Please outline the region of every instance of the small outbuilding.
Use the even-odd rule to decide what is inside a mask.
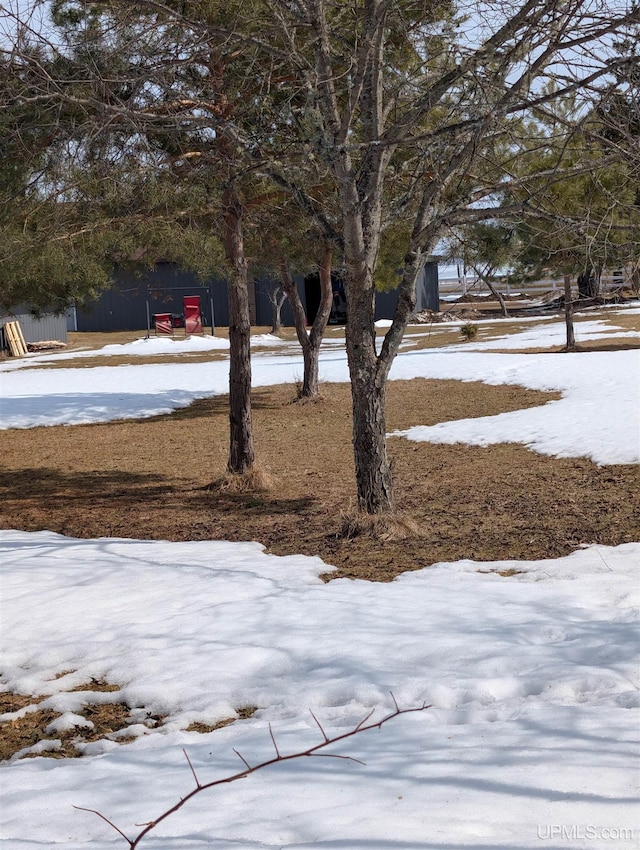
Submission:
[[[42,313],[37,316],[33,314],[28,305],[19,305],[10,312],[0,312],[0,350],[9,350],[8,340],[4,329],[6,324],[18,321],[25,343],[39,343],[45,341],[55,341],[67,344],[67,319],[65,314],[59,315],[51,313]]]

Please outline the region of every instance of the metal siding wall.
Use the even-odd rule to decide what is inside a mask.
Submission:
[[[216,326],[223,327],[229,327],[228,287],[226,281],[217,279],[209,282],[212,289],[214,305],[215,321]],[[209,322],[211,310],[207,300],[205,314]]]
[[[392,318],[396,309],[398,294],[396,289],[386,292],[376,292],[375,299],[375,320]]]
[[[268,280],[256,279],[253,282],[255,297],[255,326],[271,326],[272,318],[272,307],[267,293],[273,282]]]
[[[256,305],[256,326],[264,326],[271,327],[272,321],[272,307],[267,292],[267,288],[272,282],[268,280],[256,279],[255,283]],[[282,323],[284,327],[293,327],[294,323],[292,307],[288,299],[286,299],[283,305],[281,313]],[[307,308],[304,287],[304,282],[300,279],[296,278],[296,282],[298,290],[305,312]]]
[[[133,331],[146,329],[146,286],[142,291],[134,290],[122,292],[117,288],[107,290],[95,301],[78,306],[76,314],[77,330],[83,332]]]
[[[187,295],[200,295],[206,324],[210,326],[211,314],[209,286],[212,290],[215,327],[229,327],[228,292],[227,281],[220,279],[211,279],[203,286],[192,273],[177,270],[169,264],[159,264],[157,268],[146,273],[142,278],[123,272],[117,274],[113,287],[103,293],[96,301],[78,306],[76,310],[77,330],[87,332],[142,331],[147,329],[146,301],[148,288],[151,288],[150,313],[163,312],[182,314],[182,296]],[[265,290],[268,281],[255,280],[255,326],[271,326],[271,305]],[[286,300],[282,309],[282,318],[284,326],[294,326],[292,307]],[[306,311],[306,299],[303,280],[296,279],[301,300]]]
[[[192,273],[178,271],[168,264],[160,264],[157,268],[146,273],[142,278],[122,272],[117,274],[113,287],[105,292],[94,302],[77,307],[77,331],[107,332],[112,331],[142,331],[147,329],[147,294],[150,287],[150,313],[163,312],[183,314],[182,298],[186,295],[199,295],[206,322],[210,326],[211,313],[209,285],[213,291],[215,325],[222,327],[229,326],[227,282],[220,280],[211,280],[204,287]]]
[[[427,262],[424,269],[418,278],[416,286],[416,311],[427,310],[439,311],[438,262]],[[375,319],[392,319],[396,308],[398,295],[397,289],[386,292],[376,292]]]
[[[393,290],[385,292],[376,292],[375,297],[375,320],[392,318],[396,308],[398,295],[397,290]],[[311,275],[305,279],[308,286],[318,290],[317,295],[317,305],[319,305],[319,281]],[[293,325],[293,318],[290,306],[287,302],[285,306],[289,312],[287,313],[283,308],[283,323]],[[298,281],[298,289],[306,309],[306,305],[307,301],[305,289],[305,281]],[[269,312],[265,314],[268,318],[263,324],[271,324],[271,317],[270,306],[266,296],[264,296]],[[310,300],[316,293],[311,291],[309,294]],[[313,298],[314,305],[312,309],[316,308],[316,299]]]
[[[19,321],[25,342],[56,341],[67,343],[67,332],[66,317],[62,315],[58,316],[51,314],[46,314],[39,318],[35,318],[23,307],[17,309],[15,314],[0,316],[0,327],[9,321]],[[4,345],[4,333],[3,335],[3,347]]]
[[[416,311],[429,310],[436,312],[440,310],[439,298],[438,263],[434,261],[427,263],[417,282],[416,303]]]

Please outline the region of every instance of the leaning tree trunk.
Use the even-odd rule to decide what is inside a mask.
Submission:
[[[231,267],[229,286],[229,331],[230,353],[229,406],[230,432],[230,446],[227,470],[233,474],[242,474],[252,469],[255,458],[252,431],[251,398],[250,316],[247,275],[247,263],[244,253],[242,215],[242,206],[236,188],[232,185],[223,192],[224,245],[226,257]]]
[[[302,397],[316,397],[319,393],[319,354],[322,341],[331,312],[332,300],[332,291],[331,270],[333,250],[328,243],[323,246],[322,257],[318,264],[321,295],[320,302],[317,312],[308,335],[308,350],[304,351],[304,375],[302,391]]]
[[[499,303],[503,317],[508,317],[508,313],[505,300],[502,294],[493,284],[490,280],[484,280],[487,286],[494,297]]]
[[[575,351],[575,339],[573,317],[573,306],[571,286],[571,275],[564,275],[564,299],[565,313],[566,335],[566,351]]]

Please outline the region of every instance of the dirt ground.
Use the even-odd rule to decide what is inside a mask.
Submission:
[[[107,536],[178,541],[212,539],[257,540],[275,554],[315,554],[339,569],[330,575],[383,581],[442,560],[532,559],[564,555],[584,543],[618,544],[639,538],[639,467],[628,465],[599,467],[585,459],[553,459],[512,444],[480,448],[463,445],[443,446],[389,438],[398,510],[415,521],[421,533],[402,540],[385,540],[365,535],[348,538],[340,535],[343,519],[355,506],[349,391],[347,385],[324,384],[319,402],[296,405],[291,385],[258,389],[253,394],[254,426],[258,463],[271,476],[272,488],[263,492],[237,494],[209,486],[224,474],[228,448],[227,397],[202,400],[172,414],[144,420],[4,431],[0,476],[0,527],[28,530],[51,530],[81,539]],[[542,404],[557,396],[514,387],[419,379],[389,382],[388,430],[472,416],[482,416]]]

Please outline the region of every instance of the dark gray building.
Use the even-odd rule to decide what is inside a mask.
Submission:
[[[213,314],[214,326],[229,327],[227,282],[221,278],[213,278],[203,283],[192,273],[182,270],[169,263],[158,263],[155,268],[139,275],[124,271],[116,272],[113,286],[95,301],[76,306],[74,330],[97,332],[120,331],[141,331],[153,326],[153,316],[157,313],[170,313],[179,319],[183,312],[182,301],[183,296],[200,295],[204,324],[210,327]],[[249,288],[251,322],[253,326],[270,326],[272,321],[272,307],[268,292],[278,282],[264,278],[252,281]],[[437,309],[439,304],[437,262],[429,262],[418,281],[416,310]],[[298,281],[298,288],[309,322],[313,321],[320,299],[318,275],[310,275]],[[397,301],[397,292],[379,292],[376,299],[376,319],[392,317]],[[293,326],[293,315],[290,304],[286,300],[282,309],[282,323],[287,326]]]
[[[124,271],[116,271],[112,287],[104,291],[97,300],[75,305],[75,330],[82,332],[135,331],[145,330],[151,325],[153,315],[157,313],[169,313],[179,316],[183,313],[182,296],[199,295],[206,324],[211,325],[211,303],[213,299],[215,325],[228,326],[227,286],[224,280],[211,280],[205,285],[192,273],[179,270],[171,263],[158,263],[155,268],[138,275]]]

